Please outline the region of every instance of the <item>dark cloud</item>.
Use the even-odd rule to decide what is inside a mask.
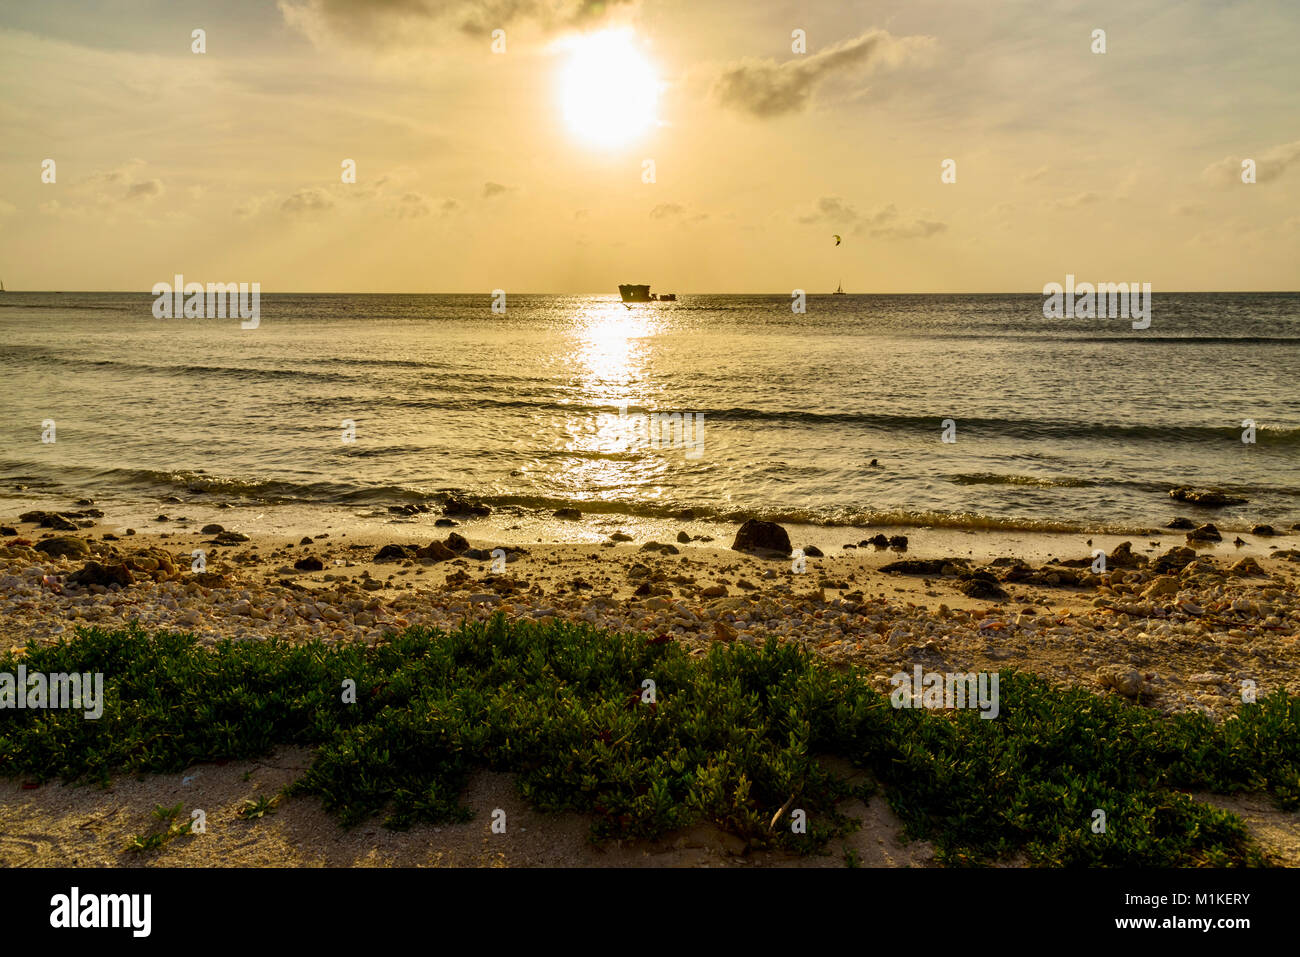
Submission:
[[[871,30],[857,37],[810,55],[800,55],[785,61],[748,59],[724,68],[713,84],[712,95],[722,105],[761,118],[768,118],[802,110],[806,107],[815,88],[829,76],[879,63],[898,64],[906,60],[912,51],[929,45],[930,41],[922,37],[895,38],[885,30]]]
[[[492,31],[525,20],[533,21],[548,29],[597,21],[611,9],[629,4],[636,0],[278,0],[278,6],[286,22],[317,42],[327,37],[374,47],[392,47],[425,43],[432,38],[429,30],[451,26],[466,34],[478,37],[489,37]]]
[[[482,195],[488,199],[510,192],[512,188],[498,183],[489,181],[484,184]]]
[[[650,218],[655,219],[666,219],[678,216],[684,211],[684,207],[678,204],[672,203],[662,203],[655,206],[650,212]]]
[[[150,180],[133,183],[126,189],[126,200],[146,200],[162,195],[162,182],[156,178]]]

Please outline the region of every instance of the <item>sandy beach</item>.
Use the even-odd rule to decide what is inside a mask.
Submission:
[[[582,621],[613,630],[669,635],[699,657],[715,642],[759,642],[774,634],[838,665],[860,667],[881,692],[898,671],[990,672],[1014,668],[1168,713],[1197,709],[1223,720],[1241,703],[1243,682],[1254,682],[1260,696],[1280,688],[1300,694],[1300,555],[1293,535],[1182,552],[1184,534],[1172,531],[1125,546],[1119,538],[910,529],[906,550],[866,544],[846,549],[854,530],[795,529],[791,545],[808,553],[801,573],[790,558],[733,551],[735,532],[681,521],[677,541],[665,526],[609,532],[606,521],[558,518],[549,531],[598,541],[536,542],[500,516],[437,526],[435,514],[392,520],[385,528],[297,537],[242,530],[178,516],[137,529],[85,505],[1,522],[15,532],[0,544],[0,605],[4,647],[19,649],[66,635],[81,625],[191,631],[209,646],[222,638],[374,642],[411,624],[444,628],[491,616]],[[743,843],[710,826],[666,841],[592,845],[580,815],[540,818],[515,795],[508,775],[480,773],[464,796],[474,821],[395,834],[373,825],[344,831],[313,799],[291,799],[255,830],[236,818],[243,801],[272,794],[311,764],[309,751],[283,749],[259,761],[196,766],[183,774],[116,780],[108,790],[51,783],[32,790],[13,780],[0,789],[0,860],[7,864],[118,866],[139,863],[122,849],[133,835],[149,831],[151,809],[183,801],[213,816],[215,841],[176,840],[146,862],[155,865],[255,866],[843,866],[842,853],[870,866],[926,866],[933,855],[926,841],[904,841],[899,822],[882,800],[846,809],[861,825],[841,848],[809,858],[771,852],[745,854]],[[1259,841],[1282,859],[1300,863],[1296,822],[1265,803],[1205,797],[1241,812]],[[507,841],[486,831],[486,813],[504,807],[518,826]],[[1102,576],[1091,572],[1091,548],[1105,549],[1111,566]],[[194,571],[196,551],[204,553],[204,571]]]
[[[457,520],[429,514],[363,530],[271,535],[179,516],[134,528],[71,505],[60,514],[90,527],[55,531],[16,517],[4,525],[18,533],[0,542],[0,604],[7,626],[0,640],[9,648],[56,638],[81,625],[193,631],[202,641],[269,638],[371,641],[411,625],[448,628],[500,612],[510,617],[583,621],[611,630],[670,635],[701,655],[712,642],[759,642],[771,635],[801,644],[831,661],[862,667],[886,690],[889,676],[917,665],[940,671],[1028,670],[1056,682],[1125,695],[1166,713],[1196,709],[1223,716],[1241,699],[1242,682],[1253,681],[1260,696],[1280,688],[1299,693],[1300,553],[1295,533],[1189,546],[1181,530],[1137,540],[1106,536],[912,530],[791,529],[791,546],[807,551],[801,573],[790,558],[733,551],[735,528],[660,525],[655,529],[584,518],[556,521],[549,527],[592,542],[535,542],[518,524],[493,518]],[[867,543],[907,532],[906,551]],[[1105,574],[1091,572],[1094,549],[1109,556]]]

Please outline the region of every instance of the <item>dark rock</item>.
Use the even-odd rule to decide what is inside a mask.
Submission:
[[[1195,560],[1197,556],[1195,551],[1184,546],[1176,546],[1156,558],[1154,565],[1154,571],[1163,574],[1180,571],[1188,564]]]
[[[214,535],[219,534],[225,531],[224,527],[222,525],[215,523],[210,523],[203,526],[201,530],[201,534]]]
[[[492,509],[484,503],[472,502],[458,496],[449,496],[443,508],[443,515],[466,515],[478,517],[483,517],[491,514]]]
[[[1257,524],[1251,528],[1251,533],[1256,536],[1267,537],[1275,536],[1277,533],[1273,526],[1266,524]]]
[[[1107,558],[1107,568],[1116,567],[1122,568],[1133,567],[1139,567],[1147,563],[1147,559],[1143,556],[1134,554],[1131,549],[1131,542],[1125,541],[1116,546]]]
[[[466,551],[470,547],[468,541],[463,537],[457,533],[450,533],[445,542],[446,546],[452,551],[456,553],[461,553]]]
[[[484,549],[469,548],[464,551],[462,555],[473,560],[484,561],[491,559],[491,551]]]
[[[778,524],[749,518],[739,529],[730,549],[745,552],[774,552],[788,556],[792,551],[787,531]]]
[[[36,543],[34,549],[52,557],[70,557],[81,558],[90,556],[90,550],[86,542],[80,538],[60,536],[48,538]]]
[[[18,535],[18,530],[13,527],[5,525],[6,526],[0,526],[0,535],[7,536],[14,536]]]
[[[155,518],[155,522],[163,523],[171,521],[167,515],[161,514]]]
[[[642,545],[639,551],[653,551],[665,554],[679,554],[679,550],[673,545],[665,543],[659,543],[652,541]]]
[[[1010,583],[1023,582],[1028,580],[1034,575],[1034,571],[1028,564],[1017,561],[1016,563],[1006,567],[1002,574],[1001,579],[1003,582]]]
[[[892,536],[888,539],[888,547],[893,550],[904,552],[908,549],[908,537],[900,535]]]
[[[250,537],[241,533],[227,530],[217,534],[215,541],[221,544],[235,544],[244,543],[250,541]]]
[[[1189,518],[1179,516],[1175,518],[1168,523],[1167,528],[1181,530],[1189,530],[1195,528],[1195,524]]]
[[[696,517],[695,510],[687,508],[676,513],[675,518],[685,521],[693,521]]]
[[[959,589],[965,596],[981,600],[1005,600],[1009,595],[995,582],[982,577],[973,577],[959,584]]]
[[[615,542],[628,542],[633,540],[633,537],[620,531],[617,531],[610,536],[611,540]]]
[[[306,546],[310,545],[314,542],[310,537],[304,536],[299,543],[300,546]]]
[[[1197,488],[1189,486],[1180,486],[1170,490],[1169,494],[1171,498],[1203,507],[1216,508],[1247,503],[1245,499],[1232,496],[1221,489],[1211,488]]]
[[[295,562],[294,568],[299,571],[321,571],[325,567],[323,562],[318,556],[306,556]]]
[[[855,550],[859,547],[854,544],[844,544],[841,548],[846,550],[850,549]]]
[[[400,505],[388,506],[388,513],[412,515],[429,511],[429,506],[425,504],[406,503]]]
[[[804,548],[804,554],[809,557],[823,557],[823,553],[816,545],[809,545]]]
[[[1187,541],[1221,541],[1222,537],[1219,531],[1215,525],[1207,523],[1187,533]]]
[[[19,521],[34,523],[43,528],[50,528],[55,530],[72,531],[77,530],[78,526],[67,517],[59,513],[37,510],[24,513],[19,516]]]
[[[911,575],[936,575],[941,574],[943,568],[950,562],[946,559],[907,559],[892,562],[881,567],[880,572],[885,573],[894,572]]]
[[[88,498],[77,499],[76,504],[79,506],[90,506],[95,504],[95,500]]]
[[[372,560],[376,562],[389,562],[406,560],[412,558],[416,549],[412,546],[397,544],[389,544],[382,547]]]
[[[106,565],[96,561],[89,561],[79,570],[68,576],[68,583],[85,586],[98,585],[105,587],[115,586],[124,588],[130,586],[133,582],[133,576],[125,564],[121,563]]]
[[[583,514],[576,508],[561,508],[553,511],[553,517],[568,520],[580,520]]]
[[[889,538],[882,534],[878,534],[869,539],[860,541],[857,546],[861,548],[873,547],[879,550],[886,550],[889,546]]]
[[[683,544],[691,542],[691,536],[684,531],[678,533],[676,541]]]
[[[424,560],[445,561],[457,557],[457,553],[445,544],[434,540],[429,544],[416,550],[416,556]]]
[[[453,527],[458,525],[460,523],[448,518],[443,517],[435,520],[434,525],[437,527]]]

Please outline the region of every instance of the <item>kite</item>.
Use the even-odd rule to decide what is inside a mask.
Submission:
[[[838,234],[833,234],[833,238],[835,239],[835,245],[837,246],[841,244],[841,236]]]

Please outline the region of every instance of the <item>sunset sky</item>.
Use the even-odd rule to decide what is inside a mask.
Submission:
[[[1151,282],[1155,291],[1297,289],[1300,268],[1300,7],[1293,2],[974,2],[847,2],[491,0],[346,0],[82,2],[48,1],[0,8],[0,278],[10,290],[143,290],[178,273],[197,281],[260,281],[264,292],[611,292],[622,281],[682,292],[829,292],[841,279],[849,292],[1033,292],[1071,272],[1083,280]],[[612,90],[629,105],[615,117],[599,112]],[[1256,160],[1258,183],[1241,183],[1242,159]],[[1105,29],[1107,53],[1091,53],[1092,30]],[[343,160],[356,160],[357,183],[340,182]],[[940,182],[943,160],[956,160],[956,184]],[[57,182],[41,183],[41,162],[56,160]],[[807,53],[792,53],[793,30],[806,30]],[[191,52],[194,29],[206,30],[206,53]],[[505,53],[493,53],[493,30],[505,30]],[[642,182],[644,160],[654,160],[655,183]]]

